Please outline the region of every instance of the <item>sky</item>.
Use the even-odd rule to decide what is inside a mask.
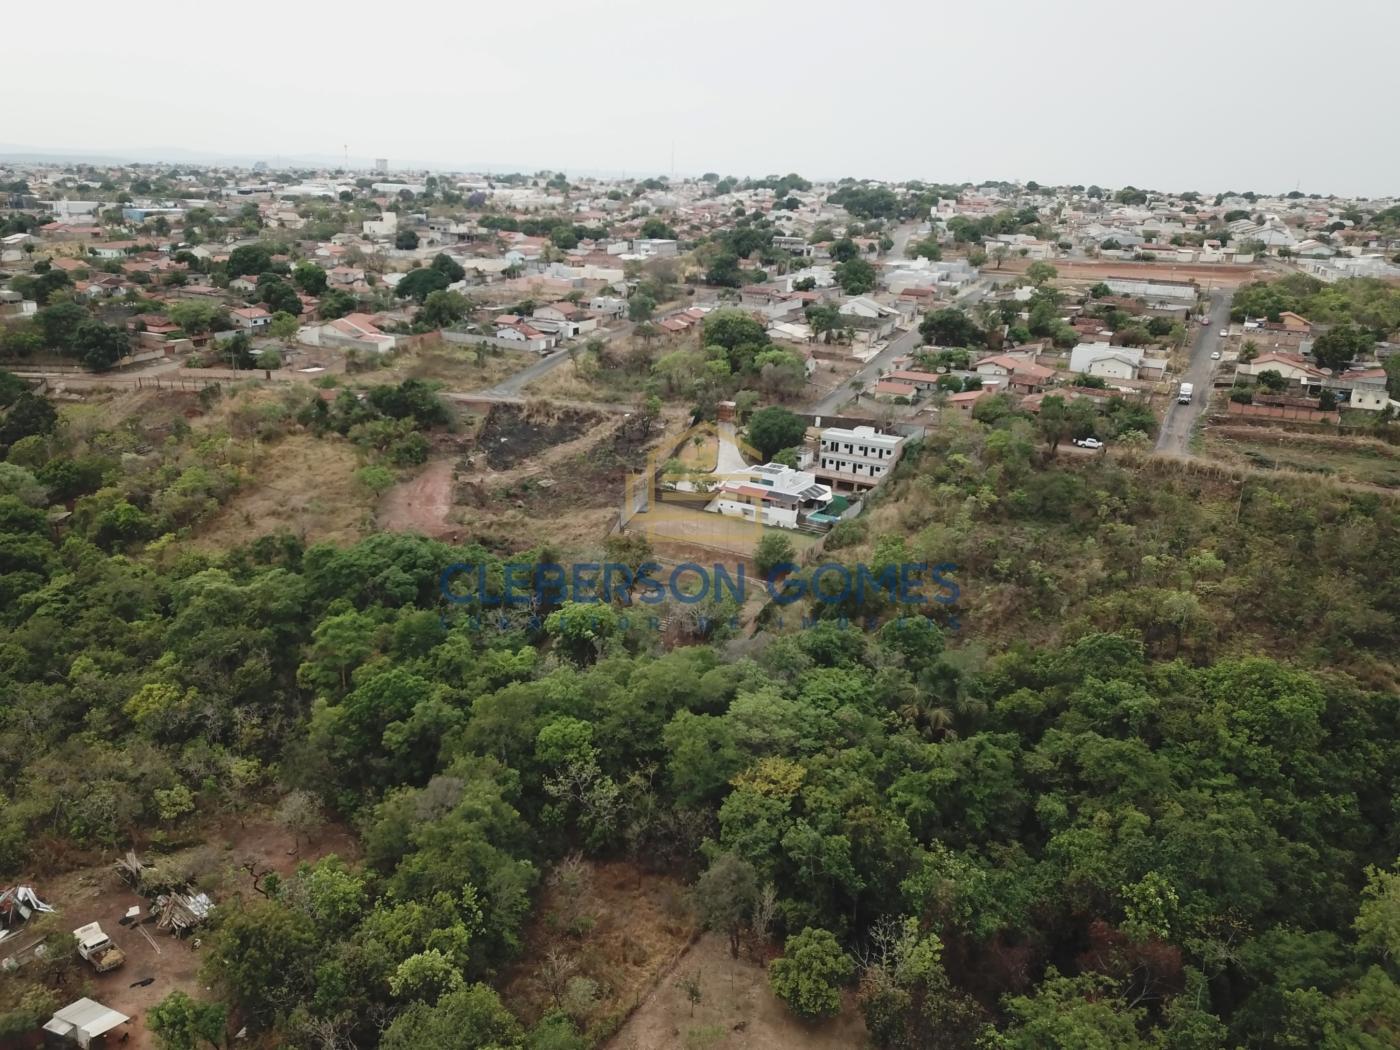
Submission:
[[[71,0],[44,45],[6,49],[0,148],[171,155],[184,151],[244,158],[386,157],[392,165],[638,174],[782,174],[955,182],[1000,179],[1172,190],[1400,194],[1399,79],[1392,47],[1400,35],[1400,4],[1390,0],[1183,0],[1149,5],[1106,0],[862,0],[710,0],[706,3],[655,0],[371,3],[244,0],[234,6],[136,0],[116,15],[109,2]]]

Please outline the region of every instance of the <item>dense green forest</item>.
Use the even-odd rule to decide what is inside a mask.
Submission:
[[[275,536],[220,555],[79,529],[56,533],[44,514],[43,477],[11,464],[0,500],[0,866],[6,875],[156,840],[200,812],[235,811],[293,792],[312,797],[358,834],[362,860],[321,859],[222,906],[205,948],[205,977],[243,1022],[291,1047],[354,1046],[563,1049],[595,1045],[619,1018],[514,1018],[497,994],[547,873],[566,855],[621,859],[693,882],[698,914],[737,941],[773,887],[774,990],[802,1017],[830,1014],[838,985],[854,986],[875,1045],[890,1048],[1391,1048],[1400,1040],[1400,699],[1394,687],[1400,517],[1377,494],[1046,457],[1028,422],[1010,419],[933,438],[907,456],[891,489],[861,521],[830,537],[827,556],[877,562],[910,558],[958,564],[959,626],[879,605],[817,607],[817,622],[660,651],[656,634],[595,606],[547,608],[481,627],[438,589],[447,565],[484,563],[498,585],[501,561],[482,549],[387,533],[344,548]]]

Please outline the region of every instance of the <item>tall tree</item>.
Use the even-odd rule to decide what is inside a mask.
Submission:
[[[327,275],[325,269],[314,263],[307,260],[298,264],[293,271],[293,279],[297,287],[308,294],[319,296],[327,289]]]
[[[123,329],[93,320],[85,322],[78,327],[73,340],[73,351],[85,366],[95,371],[103,371],[110,367],[129,352],[129,337]]]
[[[783,956],[769,964],[770,982],[775,994],[799,1016],[807,1020],[820,1020],[838,1013],[841,1003],[839,986],[849,979],[855,967],[831,933],[825,930],[809,927],[787,939]]]
[[[450,282],[447,276],[439,270],[431,268],[420,268],[411,271],[401,279],[395,287],[395,294],[402,298],[411,298],[421,303],[425,302],[428,295],[435,291],[446,290]]]
[[[758,895],[758,882],[753,866],[732,853],[725,853],[718,856],[701,876],[694,889],[694,899],[702,920],[709,928],[725,932],[729,940],[731,957],[738,958],[740,933]]]
[[[156,1034],[162,1050],[197,1050],[206,1045],[217,1048],[224,1044],[227,1010],[222,1004],[198,1001],[181,991],[175,990],[146,1013],[146,1026]]]
[[[748,439],[766,460],[770,460],[779,450],[802,444],[806,431],[805,421],[787,409],[776,406],[769,406],[754,413],[750,418],[747,430]]]
[[[953,347],[980,346],[984,340],[984,335],[975,323],[959,308],[951,307],[929,313],[920,324],[920,333],[925,340],[933,345]]]
[[[272,252],[267,246],[260,244],[243,245],[233,249],[226,264],[227,273],[231,278],[246,275],[263,273],[272,269]]]
[[[836,278],[843,290],[849,295],[860,295],[875,288],[876,274],[873,266],[865,259],[857,257],[840,264],[835,268]]]
[[[1373,337],[1362,328],[1349,323],[1335,325],[1315,338],[1312,345],[1312,354],[1320,366],[1337,371],[1343,370],[1353,361],[1369,352],[1374,342]]]
[[[433,259],[430,265],[433,269],[443,273],[448,279],[450,283],[456,283],[462,281],[466,275],[466,269],[449,256],[440,252]]]

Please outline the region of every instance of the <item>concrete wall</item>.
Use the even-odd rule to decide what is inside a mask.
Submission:
[[[725,516],[743,518],[752,521],[756,513],[762,516],[758,519],[765,525],[793,529],[798,526],[797,510],[762,504],[756,504],[732,497],[720,496],[715,498],[707,509]]]
[[[485,336],[462,332],[443,330],[440,334],[444,341],[458,345],[475,346],[483,344],[492,347],[510,350],[539,353],[553,345],[553,340],[546,338],[532,340],[527,343],[513,340],[500,339],[493,336]]]
[[[1231,415],[1259,418],[1311,422],[1340,423],[1340,413],[1275,405],[1260,405],[1229,402],[1226,411]]]
[[[1152,281],[1148,279],[1113,277],[1109,277],[1104,281],[1115,294],[1151,299],[1156,298],[1194,302],[1197,296],[1197,288],[1189,285],[1175,285]]]

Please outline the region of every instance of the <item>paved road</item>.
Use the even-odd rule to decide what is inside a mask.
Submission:
[[[814,414],[828,414],[836,412],[856,395],[849,384],[859,379],[865,390],[871,389],[880,376],[896,358],[908,354],[923,343],[917,326],[896,336],[887,347],[868,362],[845,383],[838,387],[830,394],[808,407],[808,411]],[[959,293],[955,300],[956,305],[966,308],[981,300],[988,292],[988,288],[980,279]]]
[[[897,260],[904,260],[907,246],[913,237],[925,224],[921,223],[906,223],[896,227],[891,234],[894,245],[886,258]]]
[[[837,413],[841,406],[855,397],[855,391],[850,387],[851,382],[859,380],[867,390],[873,387],[879,376],[896,358],[909,353],[923,343],[918,328],[914,327],[891,340],[885,349],[872,358],[849,380],[839,386],[830,394],[810,406],[809,411],[817,415]]]
[[[535,380],[557,368],[569,359],[569,353],[563,349],[556,349],[553,353],[538,360],[492,386],[475,392],[486,397],[501,397],[508,398],[520,395],[523,389]],[[598,330],[589,338],[598,338],[606,342],[616,337],[630,333],[633,327],[632,322],[626,322],[616,328]]]
[[[1195,423],[1208,404],[1215,370],[1219,362],[1211,358],[1212,353],[1220,350],[1222,343],[1218,332],[1228,327],[1230,295],[1223,291],[1215,291],[1210,295],[1209,326],[1196,328],[1197,336],[1191,351],[1188,366],[1178,381],[1190,382],[1194,388],[1194,397],[1189,405],[1178,405],[1174,399],[1170,402],[1156,448],[1157,452],[1180,456],[1189,455],[1189,445]]]

